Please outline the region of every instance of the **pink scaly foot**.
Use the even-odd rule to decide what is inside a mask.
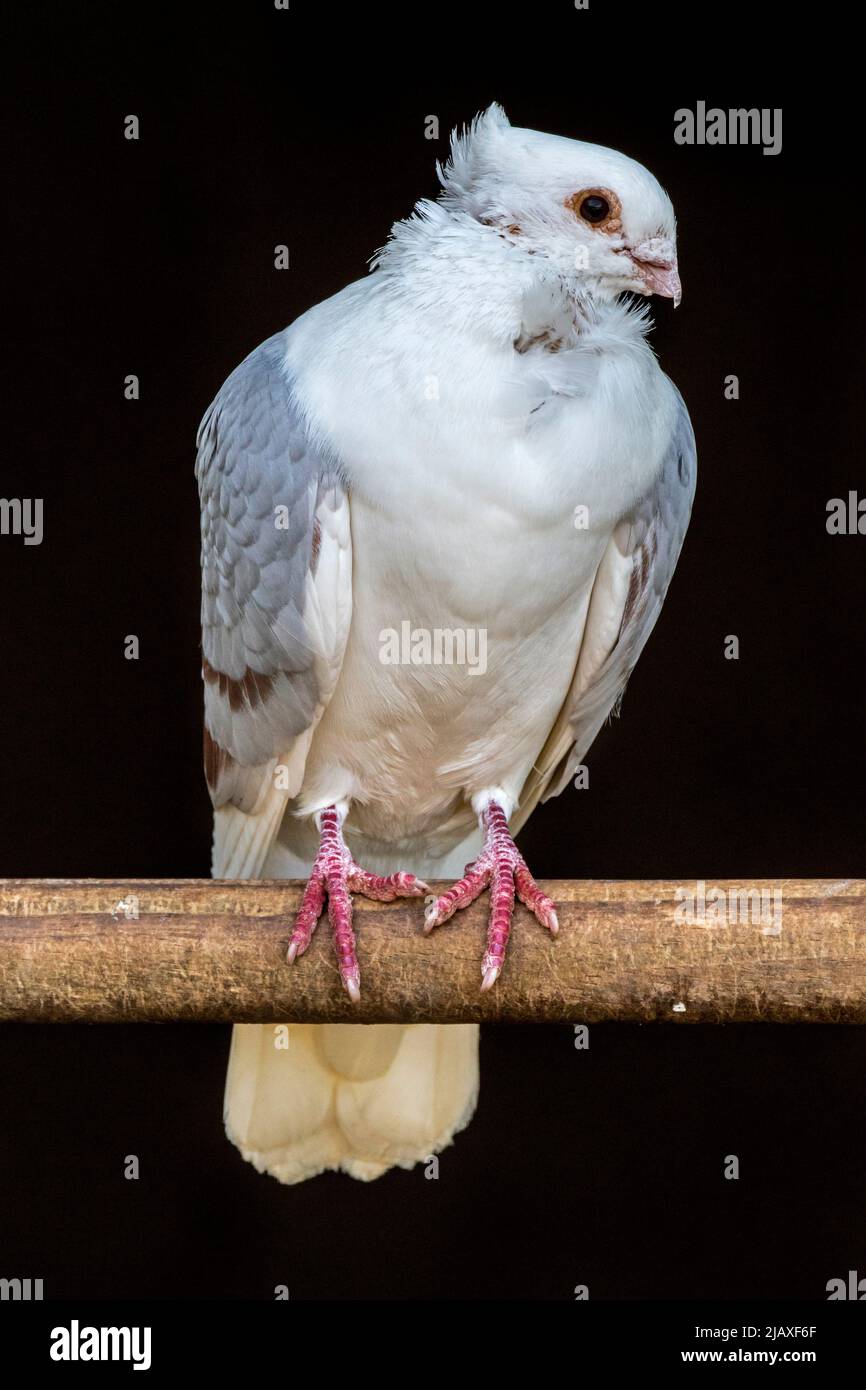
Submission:
[[[343,839],[340,814],[336,806],[329,806],[320,813],[318,819],[320,838],[319,848],[304,892],[287,953],[289,964],[306,951],[321,915],[326,896],[342,982],[353,1003],[360,999],[360,974],[355,948],[355,940],[352,924],[352,892],[375,900],[390,901],[398,897],[417,897],[428,891],[426,884],[411,874],[400,872],[384,877],[369,873],[355,862]]]
[[[491,800],[482,811],[481,819],[485,834],[484,844],[479,857],[466,867],[464,877],[449,890],[429,905],[425,913],[425,935],[446,921],[455,911],[470,905],[490,883],[490,910],[486,951],[482,964],[482,992],[492,988],[502,968],[511,927],[515,896],[532,911],[540,924],[556,935],[559,929],[554,904],[538,887],[510,834],[505,812],[497,802]]]

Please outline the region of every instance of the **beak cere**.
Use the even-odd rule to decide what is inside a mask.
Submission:
[[[670,240],[662,238],[654,238],[636,247],[629,253],[637,273],[648,294],[654,294],[673,299],[675,308],[679,305],[682,297],[682,290],[674,244]]]

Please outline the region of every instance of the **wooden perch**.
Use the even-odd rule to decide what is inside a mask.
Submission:
[[[355,898],[355,922],[362,976],[361,1004],[353,1008],[341,988],[327,919],[323,919],[306,955],[291,967],[284,962],[299,886],[281,882],[0,880],[0,1019],[38,1022],[271,1021],[507,1021],[866,1022],[866,880],[786,880],[708,885],[707,891],[723,889],[727,921],[683,922],[682,894],[696,887],[661,881],[552,881],[542,885],[559,907],[560,932],[555,941],[518,906],[504,972],[492,992],[479,994],[487,912],[487,895],[426,938],[421,933],[423,905],[418,900],[381,904]],[[767,892],[763,923],[755,899],[747,916],[744,889]],[[775,890],[781,890],[781,920],[772,920]],[[730,926],[735,902],[746,919]]]

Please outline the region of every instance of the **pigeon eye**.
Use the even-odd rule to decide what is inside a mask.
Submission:
[[[584,198],[580,205],[580,214],[583,219],[593,224],[603,221],[610,214],[610,205],[604,197],[593,194]]]
[[[622,226],[621,203],[615,192],[603,187],[590,187],[576,192],[565,200],[565,206],[580,220],[605,233],[618,233]]]

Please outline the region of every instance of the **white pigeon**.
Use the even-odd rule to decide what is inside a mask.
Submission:
[[[202,420],[197,468],[201,496],[206,770],[215,808],[213,871],[217,877],[309,877],[289,949],[290,962],[303,954],[327,899],[343,983],[354,1000],[362,986],[352,926],[351,893],[385,899],[426,893],[421,876],[463,877],[424,914],[428,931],[490,886],[490,927],[479,985],[490,989],[503,967],[516,892],[546,930],[558,931],[554,905],[537,887],[512,838],[538,802],[564,789],[621,694],[661,608],[687,526],[695,482],[695,443],[685,405],[647,345],[647,312],[624,292],[680,298],[671,200],[646,168],[613,150],[512,126],[496,104],[453,139],[438,201],[421,201],[374,261],[372,274],[315,307],[252,352],[227,380]],[[430,1157],[470,1121],[479,1089],[476,1025],[292,1026],[285,1050],[275,1027],[242,1024],[234,1029],[224,1108],[228,1135],[255,1167],[289,1183],[335,1168],[365,1180]]]

